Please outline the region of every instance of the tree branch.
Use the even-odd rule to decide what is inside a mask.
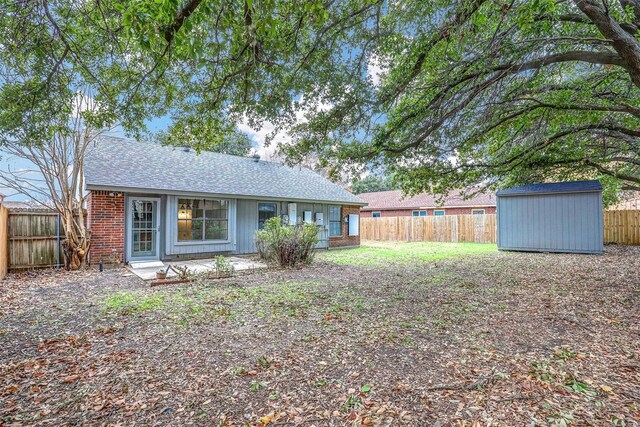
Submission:
[[[172,24],[168,25],[164,30],[164,38],[170,45],[173,40],[175,35],[180,29],[184,23],[198,7],[201,4],[202,0],[190,0],[185,3],[179,10]]]

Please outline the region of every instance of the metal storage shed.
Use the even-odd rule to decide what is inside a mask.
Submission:
[[[602,187],[598,180],[582,181],[538,184],[526,185],[498,191],[497,198],[498,249],[503,250],[553,252],[603,253],[603,220]]]

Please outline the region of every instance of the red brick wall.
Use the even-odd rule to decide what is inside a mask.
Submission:
[[[121,193],[115,193],[107,191],[91,191],[87,200],[88,220],[88,227],[91,232],[91,243],[89,255],[89,259],[92,264],[97,264],[101,262],[108,264],[115,264],[120,263],[124,260],[125,234],[125,210],[124,195]]]
[[[462,215],[471,214],[472,210],[479,209],[484,209],[486,214],[496,214],[496,206],[487,206],[489,207],[469,208],[471,207],[447,208],[441,208],[445,210],[445,215]],[[411,216],[414,209],[403,209],[401,210],[380,210],[382,218],[383,217]],[[372,217],[372,211],[361,211],[361,215],[364,217]],[[428,216],[432,216],[434,209],[426,209]]]
[[[329,237],[329,247],[331,248],[353,246],[360,246],[360,235],[356,236],[348,236],[348,226],[349,224],[342,221],[342,236]],[[343,218],[347,215],[351,214],[355,214],[360,215],[360,206],[341,206],[341,218]]]

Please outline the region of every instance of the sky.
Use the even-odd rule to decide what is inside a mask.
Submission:
[[[255,153],[259,154],[263,160],[278,160],[274,154],[275,148],[274,144],[268,147],[265,146],[265,137],[274,130],[274,125],[270,123],[265,123],[261,129],[256,129],[249,126],[247,122],[243,121],[237,125],[238,129],[245,133],[252,139]],[[14,171],[24,171],[34,169],[34,165],[27,161],[9,156],[0,149],[0,170],[5,171],[9,168]],[[170,118],[166,117],[160,117],[146,122],[150,131],[155,133],[167,129],[170,123]],[[20,201],[25,201],[29,198],[20,194],[15,194],[15,190],[0,186],[0,194],[5,195],[5,200]],[[125,136],[121,128],[116,128],[113,130],[104,134],[108,135],[123,137]],[[278,134],[275,141],[280,141],[286,143],[290,142],[291,138],[285,134]]]
[[[265,122],[262,127],[257,129],[250,126],[246,119],[237,124],[237,128],[248,135],[253,142],[254,149],[251,154],[257,153],[265,160],[275,161],[279,160],[275,152],[278,144],[286,144],[291,143],[292,137],[285,132],[278,133],[268,147],[265,144],[266,137],[274,131],[275,127],[273,123]],[[14,171],[25,170],[33,170],[34,166],[25,160],[15,158],[8,156],[0,150],[0,171],[5,171],[9,168]],[[380,63],[379,58],[373,57],[368,62],[367,73],[371,78],[374,85],[378,86],[380,82],[381,76],[384,72],[384,68]],[[146,123],[149,131],[153,133],[166,130],[171,122],[169,116],[153,118]],[[0,194],[5,195],[5,200],[20,201],[25,201],[29,199],[26,196],[21,194],[16,194],[14,190],[4,187],[0,184]],[[117,127],[105,134],[109,135],[123,137],[125,136],[122,128]],[[305,121],[305,111],[297,111],[297,121],[301,122]],[[319,108],[329,108],[331,105],[324,105]],[[82,104],[80,103],[78,108],[83,109]],[[301,104],[304,99],[300,98]]]

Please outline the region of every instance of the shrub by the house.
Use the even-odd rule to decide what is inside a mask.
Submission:
[[[263,229],[256,232],[256,245],[259,256],[268,262],[277,263],[282,267],[294,267],[300,263],[309,263],[312,261],[318,239],[318,232],[315,224],[304,224],[293,226],[283,225],[279,217],[275,217],[266,221]]]

